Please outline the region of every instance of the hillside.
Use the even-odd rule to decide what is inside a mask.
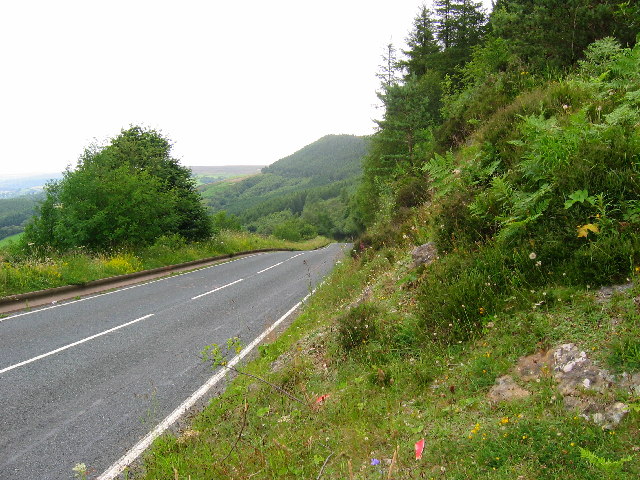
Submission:
[[[13,198],[4,198],[0,199],[0,239],[15,235],[24,231],[24,227],[33,214],[39,201],[43,200],[43,195],[40,193],[21,196]]]
[[[224,212],[238,217],[240,222],[251,230],[270,235],[283,225],[297,232],[305,230],[310,237],[316,233],[341,238],[353,235],[358,231],[354,219],[349,217],[348,206],[349,198],[361,173],[361,161],[367,150],[367,138],[348,135],[328,135],[292,154],[262,169],[262,174],[239,181],[227,182],[200,187],[200,191],[213,212]]]

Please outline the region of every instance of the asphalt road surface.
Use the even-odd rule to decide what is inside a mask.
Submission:
[[[277,252],[258,254],[191,272],[79,300],[0,318],[0,479],[74,479],[73,466],[78,463],[85,463],[94,476],[103,472],[212,376],[212,369],[201,361],[199,354],[206,345],[225,342],[229,338],[239,336],[243,344],[249,343],[303,298],[331,269],[344,253],[344,245],[333,244],[320,250],[304,252]]]

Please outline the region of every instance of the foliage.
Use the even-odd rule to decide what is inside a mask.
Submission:
[[[583,57],[583,52],[588,45],[607,36],[614,36],[626,46],[633,46],[638,29],[638,5],[632,6],[633,2],[619,2],[615,0],[569,0],[561,3],[553,0],[532,1],[522,0],[501,0],[497,4],[491,16],[490,24],[494,34],[509,41],[515,54],[536,70],[556,70],[563,69],[574,64]]]
[[[206,202],[215,213],[224,210],[229,214],[237,216],[238,220],[245,228],[265,234],[272,234],[277,221],[289,221],[292,216],[299,218],[298,225],[309,224],[320,234],[340,239],[356,235],[359,230],[358,222],[353,218],[350,199],[361,170],[361,159],[368,147],[368,139],[349,135],[329,135],[317,141],[263,169],[263,173],[240,181],[201,189]],[[283,227],[283,231],[292,230],[290,225]],[[303,238],[312,234],[308,229]]]
[[[230,214],[223,210],[221,210],[212,215],[211,221],[212,227],[212,233],[216,234],[224,230],[238,231],[242,230],[242,226],[240,220],[236,215]]]
[[[82,247],[97,251],[115,247],[148,245],[161,235],[178,233],[191,241],[206,238],[210,233],[209,221],[195,189],[188,169],[180,166],[176,160],[170,157],[170,142],[155,131],[132,127],[113,139],[109,145],[101,148],[91,147],[85,151],[74,170],[67,170],[62,180],[50,183],[45,189],[46,197],[39,208],[37,214],[27,227],[25,241],[40,247],[48,246],[61,251]]]
[[[380,97],[386,109],[363,166],[363,179],[356,193],[355,217],[368,228],[351,255],[311,300],[302,316],[250,368],[317,402],[309,413],[249,382],[237,381],[192,424],[198,435],[164,438],[146,459],[146,478],[161,478],[171,464],[183,476],[275,478],[364,478],[418,478],[445,475],[450,478],[631,479],[640,476],[640,460],[634,454],[639,420],[636,407],[614,430],[606,430],[568,410],[550,375],[524,385],[530,396],[513,402],[493,403],[486,398],[490,388],[518,362],[518,357],[569,342],[580,345],[596,363],[608,360],[617,371],[636,371],[638,356],[638,285],[606,301],[591,291],[601,285],[624,281],[640,271],[640,140],[638,127],[640,47],[631,48],[618,36],[638,22],[634,2],[583,1],[561,2],[498,1],[484,42],[437,64],[437,52],[420,64],[419,33],[427,40],[432,25],[442,53],[453,46],[455,6],[474,2],[437,1],[437,18],[431,23],[424,7],[414,23],[416,41],[407,54],[406,77],[382,83]],[[436,242],[439,257],[429,266],[412,267],[409,248],[429,241]],[[239,421],[243,421],[242,441],[230,457],[215,462],[238,436]],[[613,393],[617,401],[633,402],[635,397],[627,390]],[[594,32],[618,38],[600,40],[583,51]],[[425,439],[422,460],[415,459],[414,445]],[[411,187],[428,191],[423,198],[407,194]],[[482,36],[485,29],[478,26],[472,33]]]

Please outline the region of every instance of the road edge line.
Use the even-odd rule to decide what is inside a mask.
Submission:
[[[151,444],[156,439],[161,435],[194,405],[201,398],[227,375],[229,368],[233,367],[238,363],[246,356],[259,344],[281,323],[297,310],[315,291],[314,289],[257,337],[228,363],[228,368],[221,369],[171,413],[150,432],[139,441],[123,456],[100,475],[96,480],[114,480],[119,475],[141,455]]]

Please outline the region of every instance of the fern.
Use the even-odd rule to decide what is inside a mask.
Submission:
[[[615,461],[611,460],[601,457],[590,451],[581,447],[579,447],[581,458],[585,459],[588,463],[602,470],[607,472],[618,471],[622,469],[624,463],[629,462],[633,460],[633,456],[627,456]]]
[[[507,242],[524,231],[527,226],[536,222],[545,212],[550,204],[552,188],[549,184],[543,184],[539,189],[531,193],[527,192],[519,191],[514,192],[511,197],[512,204],[511,209],[498,219],[503,227],[498,235],[498,241]]]
[[[436,153],[422,168],[429,174],[434,192],[434,198],[442,198],[452,191],[458,182],[454,172],[455,159],[452,152],[448,151],[444,157]]]

